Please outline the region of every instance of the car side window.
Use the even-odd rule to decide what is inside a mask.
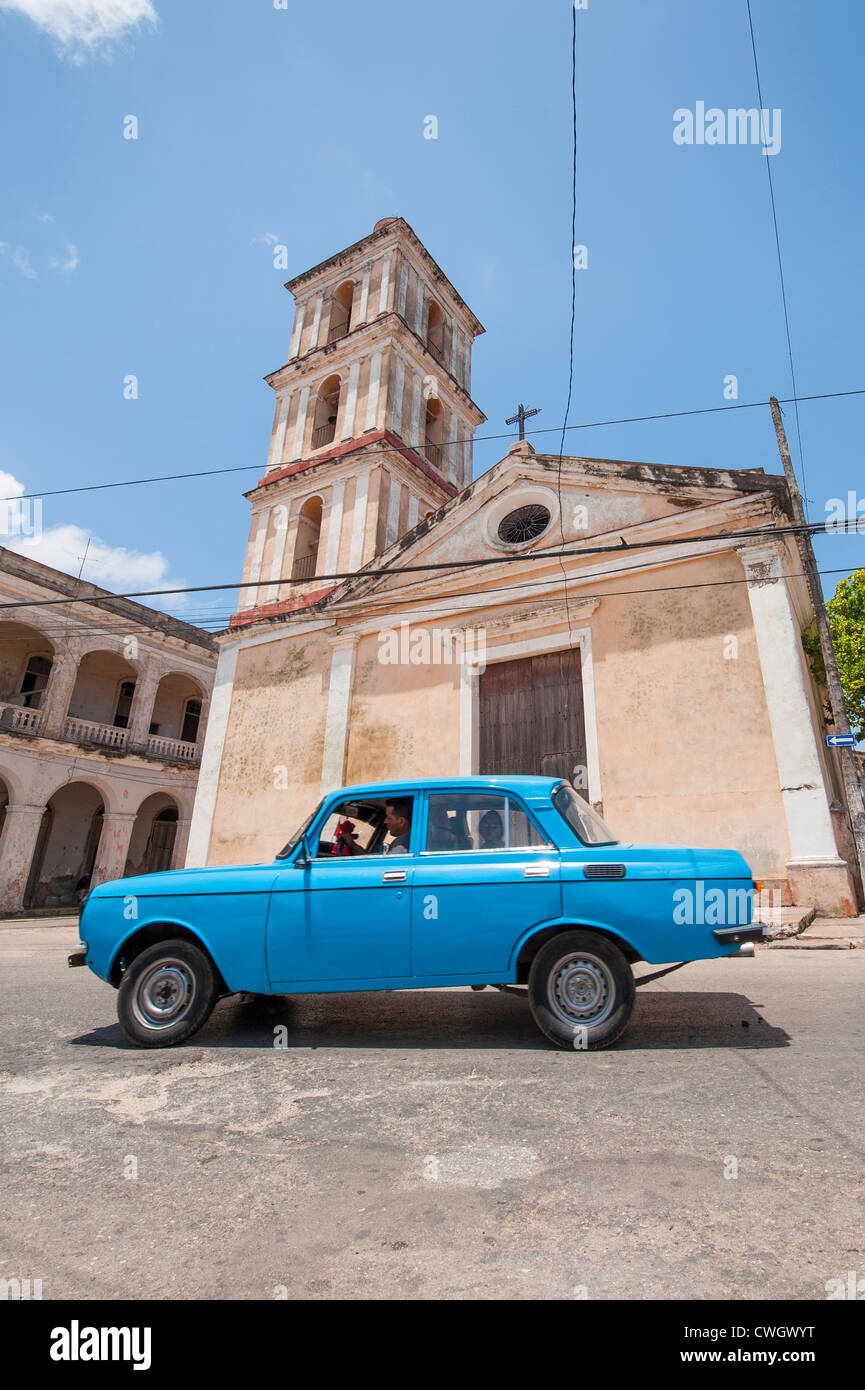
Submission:
[[[425,852],[457,852],[518,849],[546,846],[547,842],[521,805],[511,796],[485,793],[437,793],[430,794]]]
[[[358,856],[398,855],[409,853],[414,805],[414,797],[396,797],[346,801],[335,806],[322,824],[314,854],[314,859],[326,861]]]

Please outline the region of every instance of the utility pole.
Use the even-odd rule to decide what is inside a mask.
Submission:
[[[796,538],[816,618],[836,733],[847,735],[851,733],[845,707],[842,686],[810,533],[802,530]],[[857,858],[861,890],[865,895],[865,800],[852,745],[838,748],[850,824]],[[779,449],[792,505],[794,525],[803,527],[807,525],[801,496],[793,467],[778,399],[771,395],[770,404]]]

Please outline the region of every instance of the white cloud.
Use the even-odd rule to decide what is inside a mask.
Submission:
[[[55,38],[76,61],[80,61],[104,45],[123,36],[130,30],[145,22],[156,23],[157,15],[150,0],[0,0],[0,10],[15,11],[29,18],[41,29]]]
[[[66,246],[65,258],[52,257],[49,262],[50,267],[64,272],[70,272],[75,270],[79,263],[79,257],[77,248],[72,244],[67,241]]]
[[[38,221],[45,223],[53,223],[54,219],[52,215],[47,213],[38,214]]]
[[[167,576],[170,562],[159,552],[142,553],[123,546],[113,546],[90,534],[82,527],[69,523],[59,523],[46,529],[40,537],[10,539],[9,548],[47,565],[77,576],[80,569],[82,579],[105,588],[123,590],[169,587]],[[81,563],[87,550],[82,570]]]
[[[29,258],[29,254],[23,247],[17,246],[13,258],[13,263],[27,279],[33,279],[38,278],[38,273],[31,264]]]
[[[20,501],[0,502],[0,545],[40,563],[78,577],[101,587],[119,592],[183,587],[185,580],[169,577],[170,563],[160,551],[142,552],[123,546],[112,545],[75,524],[61,522],[43,529],[41,525],[43,509],[41,499],[24,499]],[[0,470],[0,498],[21,498],[25,486],[10,473]],[[141,600],[147,605],[177,611],[186,606],[189,595],[170,595],[163,603],[156,597]]]
[[[259,242],[263,242],[270,246],[277,244],[279,240],[278,236],[276,234],[269,232],[265,232],[251,239],[250,244],[255,244]]]
[[[0,498],[19,497],[24,491],[24,484],[20,482],[11,474],[0,469]]]

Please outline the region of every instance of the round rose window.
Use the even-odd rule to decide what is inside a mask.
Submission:
[[[500,523],[498,529],[498,538],[508,544],[517,544],[529,542],[537,537],[545,531],[550,522],[550,512],[545,506],[534,503],[523,506],[507,514]]]

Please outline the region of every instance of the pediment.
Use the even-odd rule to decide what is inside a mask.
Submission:
[[[784,478],[757,470],[713,470],[616,461],[535,455],[528,444],[513,447],[502,461],[371,562],[362,574],[335,589],[328,604],[361,597],[365,593],[404,587],[423,588],[441,578],[451,564],[474,560],[491,566],[514,555],[579,548],[581,544],[627,544],[631,537],[656,541],[680,536],[684,529],[736,529],[744,509],[771,512],[774,501],[784,494]],[[542,508],[549,516],[544,530],[528,543],[510,544],[502,538],[502,523],[516,508]],[[414,566],[440,566],[420,573]]]

